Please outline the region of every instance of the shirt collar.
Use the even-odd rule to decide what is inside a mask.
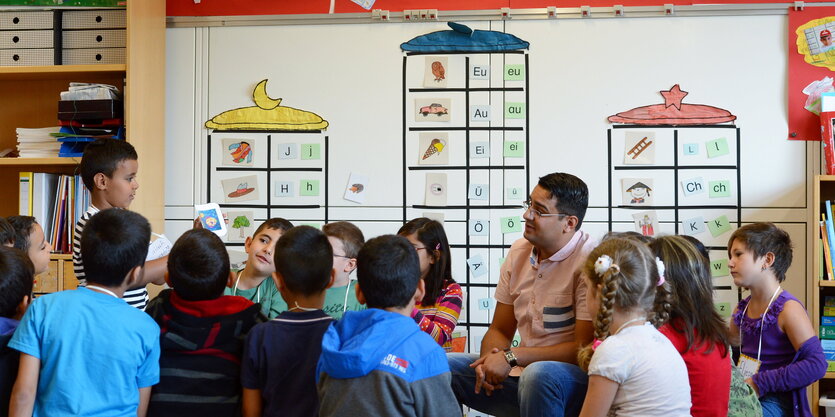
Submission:
[[[547,259],[549,262],[559,262],[564,260],[570,256],[578,245],[582,236],[582,231],[576,231],[569,242]],[[532,247],[530,258],[531,265],[538,266],[538,260],[537,251],[536,247]]]

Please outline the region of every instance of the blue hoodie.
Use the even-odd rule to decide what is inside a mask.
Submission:
[[[324,335],[322,343],[322,353],[317,366],[317,383],[320,401],[320,416],[347,416],[352,415],[375,416],[461,416],[461,409],[455,398],[450,385],[451,379],[446,356],[442,348],[409,317],[379,309],[369,309],[362,311],[347,311],[342,319],[333,324]]]

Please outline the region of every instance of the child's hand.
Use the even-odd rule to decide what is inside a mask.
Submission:
[[[758,398],[760,396],[758,388],[756,384],[753,380],[753,378],[750,378],[750,377],[745,380],[745,383],[751,387],[754,391]]]

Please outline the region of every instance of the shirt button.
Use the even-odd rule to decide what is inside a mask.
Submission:
[[[542,278],[542,274],[540,274],[539,273],[538,278]]]

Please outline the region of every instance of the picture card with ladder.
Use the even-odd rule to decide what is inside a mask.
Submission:
[[[639,132],[631,131],[625,133],[624,162],[625,165],[651,165],[655,163],[655,151],[656,147],[655,134],[652,132]]]

